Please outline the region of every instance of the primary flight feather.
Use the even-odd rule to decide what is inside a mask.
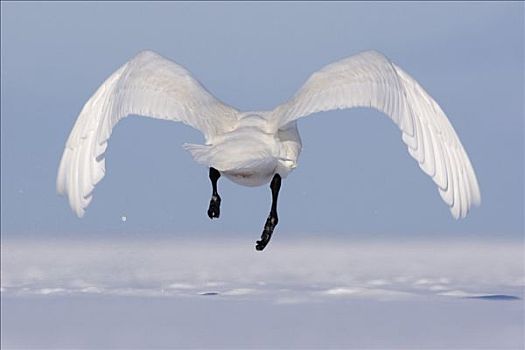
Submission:
[[[449,207],[454,218],[465,217],[471,206],[480,204],[480,191],[472,165],[455,131],[441,108],[414,79],[379,52],[366,51],[326,66],[313,74],[299,90],[292,99],[270,111],[242,112],[221,102],[209,92],[183,67],[151,51],[143,51],[122,66],[106,80],[84,106],[68,138],[58,171],[57,191],[68,197],[70,206],[80,218],[92,199],[95,186],[105,175],[105,153],[112,130],[119,120],[129,115],[139,115],[182,122],[202,132],[205,138],[205,145],[184,144],[185,148],[190,151],[195,161],[209,167],[213,190],[208,213],[211,219],[219,216],[221,199],[217,190],[217,181],[221,174],[237,183],[249,186],[257,186],[271,181],[272,207],[261,238],[256,248],[261,251],[269,241],[278,221],[276,206],[281,182],[296,166],[302,146],[296,123],[297,119],[318,112],[356,107],[371,107],[383,112],[393,120],[402,132],[402,138],[411,156],[417,160],[420,168],[434,180],[442,198]]]

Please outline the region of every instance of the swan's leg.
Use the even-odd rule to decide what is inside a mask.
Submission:
[[[215,218],[219,218],[220,212],[220,207],[221,199],[218,193],[217,188],[217,182],[221,175],[219,171],[212,167],[210,167],[209,173],[209,177],[211,181],[212,185],[212,195],[208,211],[208,215],[211,219]]]
[[[281,177],[279,174],[275,174],[271,182],[270,186],[272,193],[272,203],[270,213],[266,221],[263,232],[261,236],[261,240],[256,242],[256,249],[260,251],[264,249],[269,242],[273,233],[274,229],[278,222],[277,207],[277,201],[279,192],[281,185]]]

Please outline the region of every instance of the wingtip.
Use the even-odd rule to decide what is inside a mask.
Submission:
[[[459,220],[461,217],[461,213],[458,209],[458,208],[453,205],[453,206],[450,207],[450,211],[452,216],[455,220]]]
[[[83,217],[85,214],[85,210],[82,208],[77,208],[75,209],[74,210],[74,211],[78,218],[83,218]]]
[[[476,206],[480,206],[482,202],[481,194],[480,191],[478,182],[476,180],[476,185],[475,189],[476,189],[473,199],[473,204]]]
[[[481,205],[482,201],[480,193],[478,192],[476,196],[475,196],[473,200],[473,204],[477,207],[479,207]]]

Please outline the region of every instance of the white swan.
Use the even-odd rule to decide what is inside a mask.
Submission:
[[[449,207],[454,218],[464,217],[472,205],[480,203],[480,193],[476,177],[468,157],[452,126],[439,106],[414,79],[380,53],[373,51],[363,52],[326,66],[312,75],[292,99],[271,111],[241,112],[217,100],[183,67],[151,51],[143,51],[126,63],[109,77],[85,104],[69,136],[59,167],[57,179],[57,191],[68,197],[70,206],[80,218],[91,201],[94,187],[105,175],[104,153],[113,128],[119,120],[131,114],[183,122],[201,131],[206,141],[204,145],[184,144],[185,148],[190,151],[195,161],[209,167],[213,190],[208,215],[212,218],[219,216],[220,198],[217,191],[217,181],[221,174],[242,185],[257,186],[272,180],[272,207],[261,239],[256,246],[259,251],[265,248],[277,223],[277,197],[281,182],[296,166],[302,146],[296,123],[297,119],[317,112],[354,107],[370,107],[382,111],[394,121],[402,132],[402,138],[411,156],[417,160],[421,169],[435,181],[442,198]]]

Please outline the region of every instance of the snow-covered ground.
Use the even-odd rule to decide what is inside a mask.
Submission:
[[[274,239],[264,252],[256,252],[250,239],[185,238],[181,239],[160,237],[145,239],[116,238],[76,239],[11,239],[2,241],[2,348],[30,347],[49,348],[109,348],[172,348],[176,347],[217,348],[275,347],[326,348],[523,348],[524,304],[524,285],[523,246],[521,242],[421,241],[353,241],[349,239],[320,237],[297,237],[286,239]]]

